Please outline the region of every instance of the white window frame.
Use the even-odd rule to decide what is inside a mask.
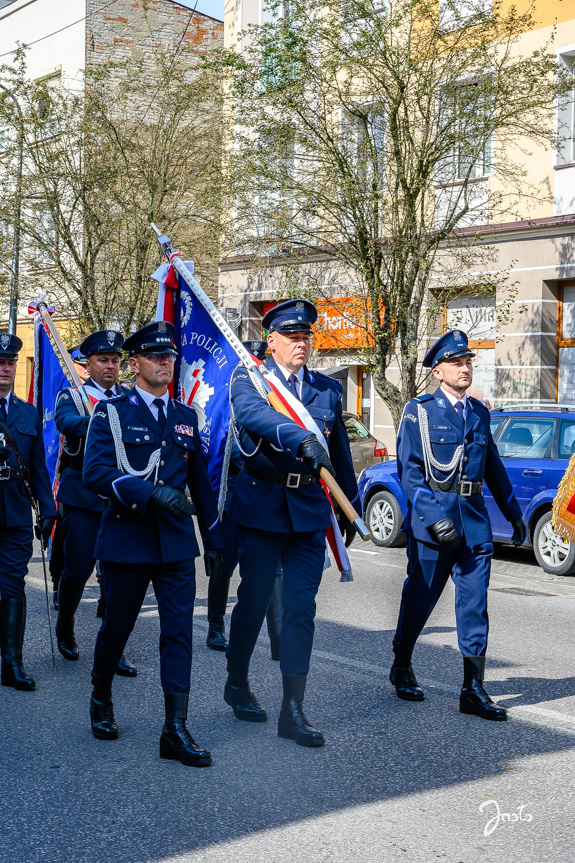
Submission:
[[[459,167],[461,159],[459,148],[455,147],[448,158],[451,165],[447,164],[437,168],[437,173],[435,181],[436,188],[442,186],[462,184],[466,181],[466,177],[461,175]],[[469,176],[469,180],[474,182],[487,181],[493,172],[495,136],[491,135],[489,139],[485,144],[483,150],[483,155],[479,157],[474,167],[478,167],[481,160],[481,172]],[[470,86],[480,78],[474,73],[460,78],[458,86],[462,88]],[[436,109],[439,113],[441,103],[441,83],[438,88],[440,92],[436,101]],[[490,75],[490,69],[481,71],[481,76]]]
[[[575,43],[556,50],[557,64],[569,69],[573,77],[573,86],[570,93],[558,98],[555,105],[554,119],[555,144],[553,157],[555,166],[569,165],[575,162]],[[568,130],[568,135],[563,132]]]
[[[36,231],[40,240],[36,240],[34,255],[35,263],[43,265],[50,265],[54,263],[54,255],[57,251],[58,243],[57,229],[51,211],[46,208],[36,210]],[[51,250],[47,247],[52,246]]]
[[[477,15],[481,12],[487,17],[491,17],[493,13],[493,0],[439,0],[439,19],[440,27],[443,32],[453,31],[463,29],[467,26],[469,20]],[[480,9],[481,6],[487,7],[484,10]]]

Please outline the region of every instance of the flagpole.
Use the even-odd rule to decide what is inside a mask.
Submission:
[[[190,288],[196,297],[235,352],[245,367],[257,373],[265,389],[269,403],[278,412],[293,419],[290,412],[267,380],[265,374],[265,367],[261,367],[243,345],[224,318],[182,261],[179,254],[175,252],[167,234],[162,234],[155,224],[151,222],[151,227],[167,260]],[[321,468],[321,479],[327,487],[335,500],[363,541],[370,541],[371,535],[361,517],[356,511],[331,473],[325,468]]]
[[[80,394],[84,408],[89,416],[92,414],[94,407],[89,397],[84,388],[81,380],[74,366],[73,360],[64,345],[56,327],[53,322],[45,300],[45,294],[43,294],[30,306],[38,311],[53,341],[56,346],[68,373],[74,385],[78,390]]]

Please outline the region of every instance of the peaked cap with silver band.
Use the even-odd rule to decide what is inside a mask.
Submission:
[[[79,347],[80,354],[87,358],[95,354],[108,353],[122,353],[124,340],[123,333],[109,329],[95,332],[86,337]]]
[[[6,332],[0,332],[0,358],[16,358],[23,345],[22,340],[14,334],[10,334]]]
[[[270,332],[309,332],[317,319],[318,314],[316,308],[310,301],[303,299],[294,299],[279,304],[268,311],[262,319],[262,327]]]
[[[474,357],[475,353],[471,351],[468,345],[468,338],[466,333],[460,330],[453,330],[446,333],[437,341],[434,344],[427,353],[422,363],[425,368],[432,368],[442,361],[447,360],[466,355]]]
[[[177,354],[175,342],[176,329],[170,322],[162,321],[155,321],[145,326],[126,339],[124,343],[124,348],[128,353],[130,357],[139,354],[153,353],[157,354],[168,353]]]

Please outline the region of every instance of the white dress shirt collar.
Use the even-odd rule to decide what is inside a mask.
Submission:
[[[287,381],[292,373],[276,361],[275,361],[277,367],[282,373],[286,381]],[[295,375],[297,379],[301,384],[303,382],[304,374],[304,366],[302,366]]]
[[[158,418],[158,407],[152,403],[158,397],[149,392],[144,390],[137,386],[134,387],[152,413],[156,421]],[[167,408],[170,397],[168,390],[164,395],[159,397],[163,400],[166,410],[166,416],[167,414]]]
[[[459,401],[461,401],[463,405],[463,410],[465,411],[467,407],[467,396],[465,393],[461,399],[460,399],[448,392],[442,387],[440,387],[442,394],[448,399],[453,407]]]
[[[91,387],[105,395],[108,388],[109,389],[112,391],[114,395],[119,395],[121,391],[120,390],[119,385],[115,384],[111,387],[107,388],[103,387],[95,382],[94,380],[90,378],[90,382],[86,386]]]

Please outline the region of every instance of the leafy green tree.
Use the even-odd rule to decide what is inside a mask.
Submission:
[[[0,76],[17,96],[24,118],[24,149],[21,280],[31,292],[46,291],[61,312],[76,320],[77,335],[114,324],[127,333],[153,319],[157,294],[150,276],[160,261],[158,246],[150,229],[151,220],[175,235],[182,247],[195,256],[198,274],[208,292],[215,292],[218,259],[221,131],[221,87],[200,57],[190,66],[190,55],[179,46],[168,52],[158,47],[146,60],[104,64],[88,69],[81,84],[53,79],[36,82],[28,78],[24,48],[11,66],[0,67]],[[16,190],[12,171],[19,123],[11,99],[0,99],[0,127],[4,152],[0,161],[0,231],[5,246],[15,219]],[[21,297],[24,306],[31,297]]]
[[[525,217],[532,200],[541,200],[542,190],[530,183],[524,162],[532,147],[550,145],[554,97],[565,84],[557,76],[555,57],[547,45],[534,49],[520,37],[534,26],[531,15],[497,2],[488,12],[483,1],[474,4],[432,0],[290,0],[287,4],[269,0],[266,23],[243,32],[241,53],[220,56],[221,70],[228,70],[232,131],[225,152],[225,187],[229,192],[225,255],[246,255],[252,267],[259,267],[280,294],[309,292],[310,297],[354,296],[369,343],[362,358],[372,371],[375,386],[398,424],[404,404],[426,383],[419,370],[422,340],[437,330],[437,317],[446,300],[461,290],[480,297],[498,292],[497,316],[510,317],[513,289],[507,274],[469,277],[469,273],[495,269],[483,225]]]

